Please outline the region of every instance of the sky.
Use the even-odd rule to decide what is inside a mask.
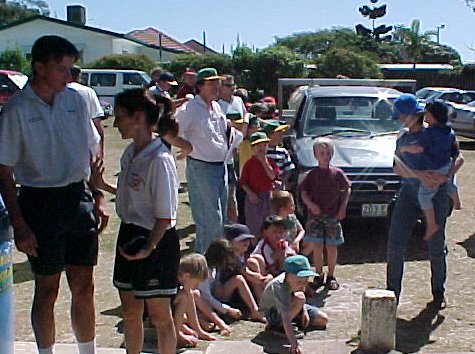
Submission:
[[[284,37],[294,33],[308,32],[335,27],[352,27],[359,23],[371,28],[371,22],[362,16],[357,9],[362,5],[371,5],[370,0],[194,0],[81,0],[74,2],[66,0],[49,0],[51,16],[66,20],[66,5],[82,5],[86,7],[87,25],[121,33],[153,27],[182,42],[192,39],[202,42],[203,30],[206,34],[206,44],[216,50],[229,52],[232,46],[236,46],[237,39],[251,47],[263,48],[275,43],[275,37]],[[387,16],[376,21],[376,26],[381,24],[392,25],[396,24],[408,26],[414,18],[420,20],[421,34],[428,30],[434,30],[438,26],[445,25],[445,29],[440,29],[440,42],[453,47],[460,53],[464,62],[475,62],[475,44],[475,12],[465,5],[465,0],[379,0],[376,5],[387,4]]]

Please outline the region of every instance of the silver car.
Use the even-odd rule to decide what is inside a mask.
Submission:
[[[450,116],[451,123],[453,128],[457,135],[475,139],[475,100],[465,105],[457,105],[454,112]]]
[[[324,136],[330,138],[334,144],[334,155],[331,163],[345,172],[352,181],[352,192],[348,207],[348,216],[359,217],[387,217],[389,204],[399,187],[401,179],[393,173],[393,160],[397,134],[401,127],[399,122],[391,119],[393,101],[402,93],[394,89],[364,86],[329,86],[325,87],[315,87],[306,89],[294,122],[289,145],[296,166],[294,190],[297,198],[297,206],[299,206],[297,188],[309,170],[316,166],[317,162],[313,154],[313,143],[315,138]]]

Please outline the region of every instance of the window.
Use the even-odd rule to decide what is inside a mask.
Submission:
[[[124,73],[123,76],[123,83],[124,85],[128,85],[143,86],[147,84],[149,82],[145,82],[144,78],[138,73]]]
[[[116,74],[112,73],[92,73],[91,76],[90,86],[113,87],[116,85]]]
[[[88,85],[89,74],[87,73],[81,73],[80,82],[80,83],[84,85]]]
[[[335,130],[342,129],[360,130],[369,133],[379,133],[396,130],[400,129],[400,122],[391,120],[392,108],[392,104],[395,98],[381,97],[350,97],[341,96],[337,97],[319,97],[313,98],[308,107],[306,113],[306,119],[304,131],[305,135],[312,136],[328,134]]]

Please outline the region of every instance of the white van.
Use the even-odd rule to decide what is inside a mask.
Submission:
[[[150,83],[151,79],[148,74],[142,71],[134,70],[97,69],[81,69],[81,83],[85,85],[89,86],[95,90],[100,99],[104,99],[109,102],[113,102],[115,95],[127,89],[145,87]]]

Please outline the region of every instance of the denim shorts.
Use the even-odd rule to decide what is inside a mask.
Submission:
[[[266,310],[264,314],[267,320],[267,323],[271,326],[282,326],[282,318],[281,314],[276,307],[273,307],[267,310]],[[308,314],[310,319],[310,323],[313,323],[318,316],[319,312],[318,308],[312,305],[308,304],[304,304],[304,308],[305,308]],[[302,310],[292,321],[300,322],[302,317]]]
[[[303,241],[306,242],[311,242],[337,246],[343,244],[344,240],[342,228],[340,222],[334,217],[329,216],[325,215],[320,215],[316,216],[309,216],[307,220],[305,231],[306,231]]]
[[[21,186],[18,199],[21,212],[27,224],[37,238],[37,257],[29,256],[30,264],[33,272],[40,275],[51,275],[62,271],[66,265],[85,266],[92,266],[97,264],[98,246],[98,240],[96,224],[96,219],[93,212],[94,204],[92,196],[85,182],[81,181],[64,187],[50,188],[37,188]]]

